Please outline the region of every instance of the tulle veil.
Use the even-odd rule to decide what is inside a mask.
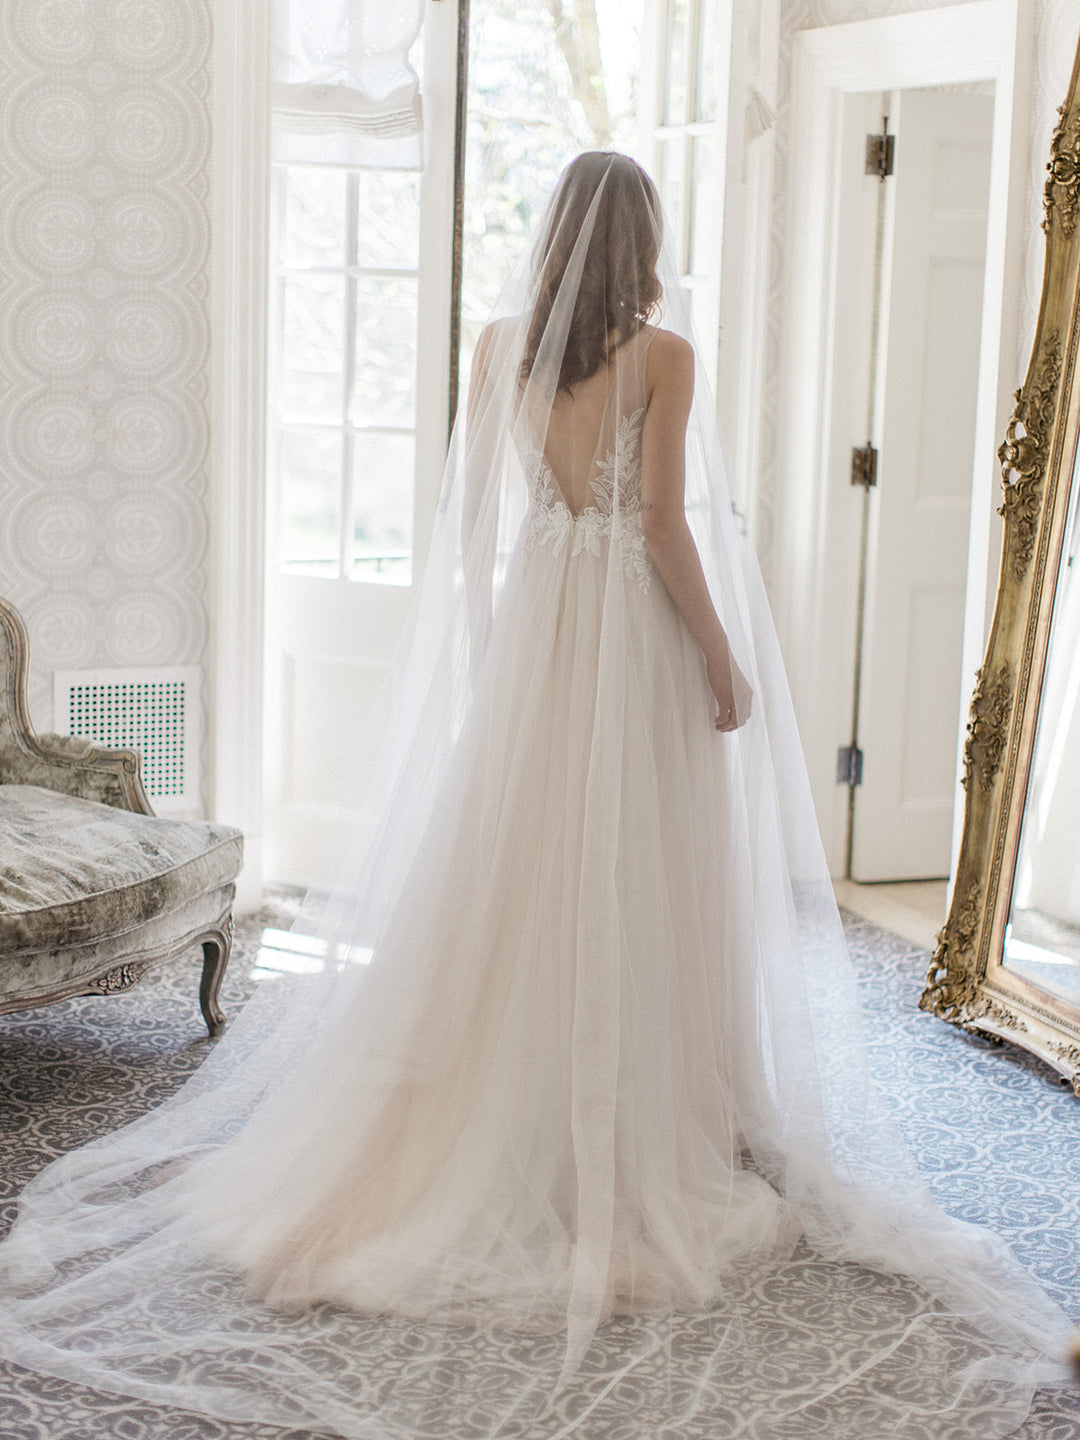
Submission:
[[[321,958],[318,975],[264,984],[192,1080],[159,1110],[52,1165],[27,1188],[13,1235],[0,1249],[0,1354],[44,1373],[217,1416],[379,1440],[592,1437],[993,1437],[1018,1425],[1036,1385],[1056,1380],[1064,1318],[994,1237],[946,1218],[927,1191],[868,1076],[859,1005],[819,838],[775,634],[750,543],[733,521],[711,399],[699,365],[685,448],[686,510],[712,598],[753,701],[738,692],[739,727],[718,735],[699,652],[682,632],[650,562],[635,492],[654,351],[691,332],[651,182],[627,159],[602,153],[570,166],[482,341],[449,454],[434,538],[405,639],[363,749],[378,756],[357,823],[341,829],[297,923]],[[666,795],[701,754],[701,781],[681,802],[711,831],[710,849],[664,822]],[[565,651],[574,664],[561,678],[573,756],[553,762],[550,669]],[[642,633],[643,604],[659,606],[681,670]],[[641,1252],[624,1252],[627,1206],[640,1194],[650,1208]],[[671,873],[697,901],[669,914],[650,887]],[[588,596],[554,584],[582,553],[592,557]],[[560,969],[537,971],[535,938],[558,935]],[[689,719],[665,700],[665,684],[690,690]]]

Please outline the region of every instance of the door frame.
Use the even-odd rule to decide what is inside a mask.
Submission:
[[[983,652],[1001,534],[995,511],[992,458],[1011,409],[1016,363],[1026,209],[1029,80],[1034,40],[1032,18],[1020,0],[974,0],[963,5],[797,32],[793,55],[790,171],[781,386],[782,439],[777,500],[778,551],[784,558],[773,599],[830,873],[844,872],[848,789],[835,781],[836,749],[847,742],[852,695],[859,515],[841,502],[850,487],[829,462],[836,443],[861,444],[866,436],[833,436],[831,420],[845,382],[836,362],[840,240],[838,225],[842,115],[844,95],[992,79],[995,91],[987,242],[962,662],[958,683],[962,714],[957,739],[957,777],[961,771],[966,705]],[[953,862],[962,806],[955,807]]]

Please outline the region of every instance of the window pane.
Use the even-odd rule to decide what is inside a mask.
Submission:
[[[680,271],[685,271],[686,263],[682,206],[683,178],[683,140],[679,138],[671,140],[661,140],[658,145],[658,161],[657,180],[665,220],[672,229],[668,239]]]
[[[687,20],[688,0],[668,0],[667,15],[663,119],[665,124],[676,125],[684,123],[686,118],[687,30]]]
[[[684,293],[707,373],[711,382],[715,387],[717,349],[719,337],[718,324],[718,302],[715,286],[703,285]]]
[[[354,513],[352,574],[354,578],[406,584],[411,581],[411,562],[415,457],[414,435],[391,435],[363,432],[354,437],[353,496]]]
[[[340,431],[323,434],[285,432],[281,438],[281,522],[280,551],[282,568],[294,572],[333,576],[339,574],[339,548],[342,464]]]
[[[415,280],[396,280],[368,278],[357,281],[355,372],[350,420],[357,425],[400,426],[411,429],[415,419],[416,342],[417,324],[417,285]]]
[[[411,172],[377,171],[360,171],[357,178],[358,190],[357,264],[362,267],[416,269],[419,259],[419,176]]]
[[[513,268],[522,257],[560,171],[581,150],[610,148],[633,152],[637,141],[637,85],[643,0],[597,0],[595,10],[599,40],[599,55],[581,26],[586,11],[564,3],[559,30],[553,17],[554,6],[513,4],[508,0],[470,0],[466,181],[463,216],[462,394],[465,388],[473,345]]]
[[[691,246],[690,273],[697,275],[713,275],[719,271],[719,255],[716,251],[718,227],[716,223],[714,202],[716,191],[714,180],[715,143],[712,136],[698,136],[691,139],[691,191],[690,242]]]
[[[285,421],[321,420],[341,423],[343,409],[342,378],[345,309],[343,276],[321,275],[289,275],[283,281],[283,323],[281,369],[281,410]]]
[[[281,256],[283,263],[290,266],[343,266],[345,262],[344,242],[345,232],[345,175],[341,172],[290,167],[284,171],[285,199],[284,232],[282,237]]]
[[[695,49],[696,61],[696,79],[695,118],[699,121],[706,122],[715,120],[717,112],[717,69],[716,42],[718,0],[699,0],[697,23],[698,35]]]

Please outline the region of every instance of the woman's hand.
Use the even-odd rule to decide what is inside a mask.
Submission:
[[[746,723],[751,713],[753,690],[729,654],[706,661],[707,677],[718,706],[718,713],[714,723],[716,729],[722,732],[730,732]]]

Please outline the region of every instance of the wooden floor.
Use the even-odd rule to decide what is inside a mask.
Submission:
[[[934,948],[937,933],[945,922],[947,882],[943,880],[865,884],[844,880],[833,882],[837,903],[846,910],[929,950]]]

